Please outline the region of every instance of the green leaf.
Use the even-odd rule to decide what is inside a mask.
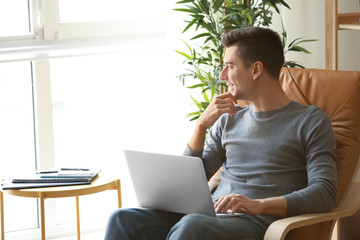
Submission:
[[[224,0],[216,0],[213,5],[213,10],[214,8],[213,12],[216,13],[220,8],[223,4],[224,2]]]
[[[212,36],[208,36],[210,37],[206,38],[204,42],[205,44],[210,41],[214,43],[214,41],[218,40],[214,37]]]
[[[182,4],[187,3],[194,2],[194,0],[182,0],[184,1],[179,1],[175,3],[177,4]]]
[[[202,12],[203,12],[208,15],[209,15],[210,11],[209,7],[210,9],[209,1],[207,0],[197,0],[197,1],[199,4],[201,8]]]
[[[190,9],[195,12],[196,16],[199,14],[203,14],[203,12],[200,6],[194,2],[193,3],[194,6],[187,4],[184,5]]]
[[[305,67],[301,65],[296,62],[292,61],[285,61],[283,66],[285,67],[298,68],[305,68]]]
[[[280,3],[286,7],[291,10],[290,6],[283,0],[278,0]]]
[[[197,112],[193,112],[186,115],[186,117],[195,116],[193,115],[197,116],[200,116],[201,114],[198,110]]]
[[[293,47],[288,49],[288,51],[293,51],[302,52],[310,54],[312,52],[310,52],[304,48],[299,46],[293,46]]]
[[[188,48],[192,55],[192,50],[190,46],[189,47],[189,43],[188,45],[184,40],[184,42]]]
[[[191,21],[189,23],[184,29],[182,33],[185,33],[193,24],[197,22],[197,19],[196,18]]]
[[[193,60],[192,59],[188,54],[181,52],[177,50],[174,51],[185,57],[189,60]]]
[[[208,91],[210,88],[211,87],[206,87],[205,89],[204,87],[201,93],[204,94],[204,92]]]
[[[176,8],[178,9],[174,9],[172,10],[177,11],[184,12],[197,14],[197,11],[195,11],[190,9],[180,8]]]
[[[212,88],[211,91],[211,99],[214,97],[217,91],[218,88],[219,90],[219,87],[215,88]]]
[[[197,4],[194,0],[193,4],[196,8],[198,13],[204,14],[203,13],[203,12],[199,4]]]
[[[190,96],[193,101],[200,111],[203,111],[204,110],[200,103],[194,98],[195,97]]]
[[[197,58],[196,52],[195,48],[194,50],[193,48],[192,57],[192,61],[196,61],[196,56]]]
[[[294,43],[298,40],[302,38],[297,38],[293,40],[288,46],[290,49]]]
[[[271,6],[276,10],[276,12],[280,14],[280,10],[279,9],[274,1],[275,0],[266,0],[268,1],[263,1],[265,2]]]
[[[204,110],[208,107],[209,103],[210,102],[201,102],[201,104]]]
[[[211,35],[210,33],[204,33],[197,35],[190,39],[192,40],[203,37],[210,36],[208,35],[212,36]]]
[[[193,118],[188,121],[193,121],[199,119],[200,116],[197,116]]]
[[[202,82],[201,84],[191,85],[193,86],[189,86],[186,88],[192,89],[200,87],[204,87],[205,86]]]
[[[209,99],[205,91],[203,93],[204,100],[207,102],[209,102]]]
[[[250,23],[250,25],[253,25],[253,20],[251,14],[248,12],[245,13],[245,14],[247,17]]]
[[[205,82],[204,79],[203,75],[202,74],[200,69],[196,67],[196,70],[195,68],[197,78],[203,83]]]
[[[304,39],[302,40],[297,42],[296,45],[299,45],[300,43],[311,42],[319,41],[316,39]]]

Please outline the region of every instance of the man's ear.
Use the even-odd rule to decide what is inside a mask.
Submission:
[[[263,70],[263,63],[259,61],[257,61],[253,63],[252,76],[253,80],[255,80],[262,74]]]

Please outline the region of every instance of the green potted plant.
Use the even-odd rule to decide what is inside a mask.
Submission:
[[[191,28],[196,31],[190,41],[195,41],[203,40],[201,46],[191,47],[189,43],[185,42],[189,52],[175,51],[184,57],[187,67],[184,73],[179,75],[179,80],[190,89],[199,90],[202,96],[200,101],[193,96],[190,96],[197,107],[197,110],[188,114],[187,117],[190,117],[190,121],[197,119],[216,95],[226,91],[226,86],[219,78],[220,72],[223,67],[223,57],[224,49],[221,43],[221,39],[225,33],[233,29],[251,26],[261,26],[268,27],[272,22],[273,14],[280,14],[279,6],[284,6],[290,9],[289,5],[283,0],[183,0],[176,3],[182,7],[173,10],[187,13],[186,26],[183,30],[183,34]],[[281,35],[285,53],[291,51],[310,53],[300,45],[305,42],[314,41],[298,38],[287,44],[288,37],[284,26]],[[304,67],[298,63],[291,61],[285,61],[284,66],[295,67]]]

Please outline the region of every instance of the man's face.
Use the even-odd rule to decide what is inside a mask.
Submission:
[[[247,97],[250,92],[252,86],[252,82],[251,67],[247,69],[244,64],[243,60],[239,58],[236,54],[237,46],[233,46],[228,48],[227,47],[225,53],[224,62],[225,66],[220,75],[220,80],[225,81],[228,86],[228,91],[238,100],[242,99],[243,100],[248,100]]]

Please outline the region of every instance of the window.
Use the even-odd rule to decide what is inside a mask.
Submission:
[[[0,143],[1,147],[0,156],[0,175],[2,179],[6,179],[18,174],[19,175],[35,171],[36,167],[36,157],[34,121],[34,108],[32,66],[30,61],[22,62],[0,62],[0,112],[1,118],[0,133]],[[32,2],[27,0],[20,0],[16,1],[8,0],[2,0],[0,3],[0,39],[23,39],[33,37],[32,14]],[[4,196],[5,214],[5,231],[12,231],[22,229],[33,228],[38,226],[37,215],[37,203],[35,199],[21,199],[8,195]],[[17,214],[20,210],[24,215],[19,219]]]
[[[0,113],[5,116],[1,130],[7,132],[0,137],[1,142],[8,150],[0,152],[0,157],[3,167],[0,173],[12,175],[14,169],[21,164],[24,173],[52,167],[74,166],[95,167],[121,178],[124,206],[136,206],[136,202],[123,154],[123,149],[136,149],[156,152],[181,154],[189,137],[184,130],[189,127],[185,117],[191,102],[190,98],[185,101],[176,101],[185,97],[184,89],[176,79],[177,69],[180,61],[174,51],[177,47],[169,44],[173,36],[167,27],[172,17],[171,7],[166,0],[147,1],[99,0],[80,0],[76,1],[62,0],[41,1],[36,0],[22,1],[28,8],[11,8],[12,1],[1,1],[13,16],[17,10],[23,18],[17,17],[9,24],[12,32],[18,24],[25,27],[17,33],[4,32],[0,41]],[[116,198],[105,192],[101,194],[88,196],[80,199],[82,221],[91,218],[107,220],[108,215],[117,207]],[[74,210],[75,204],[73,199],[46,200],[46,220],[47,230],[56,229],[56,224],[75,222]],[[14,202],[13,209],[17,207],[16,200],[29,211],[23,219],[24,224],[20,224],[6,215],[6,231],[37,227],[36,200],[23,204],[28,199],[15,199],[4,203],[6,214],[12,214],[9,205]],[[100,201],[105,201],[103,208],[92,208]],[[98,225],[104,229],[105,221]],[[6,195],[5,201],[11,197]]]
[[[59,8],[60,22],[84,22],[105,21],[128,20],[143,19],[141,20],[155,19],[159,19],[163,16],[167,6],[166,2],[161,0],[149,1],[139,0],[141,1],[112,0],[79,0],[75,1],[69,0],[59,0]],[[149,11],[150,9],[154,10],[156,7],[158,11]],[[80,10],[82,14],[79,14]]]
[[[0,63],[0,114],[1,118],[0,133],[0,144],[1,148],[0,155],[0,176],[5,179],[18,174],[21,175],[35,170],[36,158],[35,147],[33,103],[33,96],[31,66],[31,62],[16,62],[14,63]],[[5,229],[8,231],[26,228],[37,227],[37,208],[35,199],[22,199],[7,195],[4,197],[5,213]],[[20,219],[17,214],[19,211],[23,213]]]
[[[166,31],[166,14],[170,9],[169,1],[163,0],[148,1],[146,0],[131,1],[121,0],[79,0],[75,1],[67,0],[53,0],[44,2],[45,15],[45,39],[62,39],[92,37],[117,36],[122,36],[132,34],[157,33]]]
[[[0,3],[0,37],[4,37],[23,36],[28,35],[32,33],[31,18],[29,6],[30,2],[27,0],[19,0],[15,1],[11,0],[2,0]]]

